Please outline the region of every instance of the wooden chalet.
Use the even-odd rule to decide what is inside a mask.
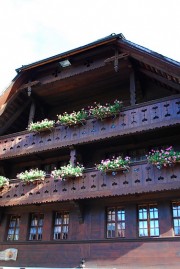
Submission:
[[[31,64],[17,68],[17,75],[9,87],[0,98],[0,175],[9,179],[9,185],[2,187],[0,191],[0,268],[112,268],[157,268],[180,269],[180,163],[177,162],[159,169],[147,160],[148,153],[153,149],[164,150],[172,146],[175,152],[180,151],[180,63],[126,40],[122,34],[113,34],[89,44]],[[57,115],[61,115],[65,112],[70,113],[94,106],[94,102],[101,105],[112,104],[116,100],[123,101],[123,107],[118,114],[101,120],[90,115],[82,125],[67,126],[57,123]],[[96,164],[104,160],[115,158],[119,156],[131,156],[129,169],[107,172],[98,171]],[[79,163],[85,167],[83,176],[65,179],[52,177],[51,171],[69,163],[74,167]],[[17,174],[35,168],[46,171],[45,181],[28,184],[17,178]],[[27,129],[29,123],[45,120],[43,119],[55,120],[55,127],[46,132],[34,132]]]

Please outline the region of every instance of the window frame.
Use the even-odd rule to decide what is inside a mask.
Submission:
[[[19,240],[20,232],[20,222],[21,216],[18,214],[11,214],[13,215],[9,215],[8,219],[7,228],[6,237],[6,241],[17,241]],[[14,230],[13,231],[13,239],[8,239],[8,235],[10,235],[9,232],[10,229]],[[15,222],[15,226],[13,227],[10,226],[11,220],[12,218],[16,218]],[[18,236],[18,239],[15,239],[15,235],[19,235]],[[18,234],[16,233],[17,229],[19,230],[18,233]],[[19,218],[19,227],[18,225],[18,221],[17,221]]]
[[[69,235],[70,221],[70,212],[67,210],[58,210],[60,211],[55,211],[53,215],[53,223],[52,240],[55,241],[68,240]],[[55,228],[58,228],[59,226],[61,231],[60,236],[60,238],[55,238]],[[62,221],[62,222],[57,224],[55,223],[56,221],[56,215],[59,214],[61,216],[63,216]],[[67,236],[64,238],[63,239],[65,232],[63,232],[64,229],[62,228],[66,227],[67,231]],[[65,217],[65,215],[68,215],[67,221],[68,219],[67,223],[64,223]]]
[[[180,215],[176,217],[175,217],[173,213],[174,213],[173,206],[173,204],[179,204],[180,207],[180,201],[172,201],[171,204],[171,208],[172,220],[173,234],[176,238],[177,237],[180,236],[180,233],[178,234],[175,233],[175,229],[174,220],[179,220],[179,224],[180,222]],[[179,227],[178,229],[180,230],[180,225],[176,227]]]
[[[124,206],[121,206],[118,205],[114,206],[110,206],[106,207],[106,223],[105,221],[106,227],[105,231],[106,233],[106,238],[109,239],[121,239],[125,238],[126,234],[126,211]],[[108,236],[108,224],[113,224],[113,223],[115,224],[115,228],[114,233],[115,231],[115,236]],[[115,211],[115,220],[113,221],[108,221],[108,211],[114,209]],[[123,236],[118,236],[118,224],[124,224],[124,229],[121,229],[121,234],[122,232]],[[118,221],[118,210],[123,211],[125,211],[120,215],[124,215],[124,219],[122,219]]]
[[[28,237],[28,241],[42,241],[43,234],[44,218],[44,213],[38,212],[34,212],[30,214],[29,230]],[[35,228],[36,230],[35,237],[37,238],[33,239],[34,238],[30,239],[31,234],[34,235],[31,233],[31,229],[32,229]],[[33,217],[34,216],[38,216],[37,221],[38,221],[37,225],[32,225]],[[40,233],[41,237],[42,238],[38,238],[39,235],[38,231],[40,227],[42,232]],[[39,225],[39,221],[42,220],[42,224]],[[39,218],[42,216],[43,216],[43,218]]]
[[[143,204],[139,204],[138,207],[137,217],[138,219],[137,218],[138,226],[138,237],[141,238],[149,238],[160,237],[160,230],[159,213],[158,205],[159,204],[151,202],[153,203]],[[147,221],[147,234],[148,235],[140,236],[140,221],[144,222]],[[157,228],[158,228],[158,235],[151,235],[151,228],[152,230],[150,223],[152,221],[158,221],[158,227],[156,227],[154,225],[154,231]],[[139,211],[140,207],[146,207],[147,211],[147,218],[144,218],[140,219],[139,216]],[[150,210],[151,206],[155,206],[157,208],[157,212],[158,216],[157,218],[150,218]],[[145,227],[141,228],[144,229],[144,228]]]

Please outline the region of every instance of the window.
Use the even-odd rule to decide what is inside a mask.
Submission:
[[[30,240],[41,240],[42,238],[42,234],[44,218],[44,215],[40,213],[33,213],[31,216],[30,228],[29,239]]]
[[[124,237],[125,237],[125,210],[122,208],[116,207],[112,207],[107,209],[107,238]]]
[[[18,216],[12,215],[11,217],[10,215],[9,223],[8,227],[7,240],[19,240],[19,229],[20,217]]]
[[[66,239],[68,238],[68,234],[69,218],[69,213],[67,212],[57,212],[55,213],[54,222],[54,228],[53,239],[55,240],[62,239]]]
[[[159,226],[158,213],[158,209],[156,204],[151,204],[149,205],[140,205],[138,210],[139,220],[139,237],[158,236],[159,236]]]
[[[174,235],[179,236],[180,234],[180,202],[173,202],[172,204],[173,218],[174,234]]]

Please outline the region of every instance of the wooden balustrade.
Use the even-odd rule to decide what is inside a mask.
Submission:
[[[95,119],[88,119],[85,125],[81,126],[72,127],[58,126],[54,129],[52,131],[39,133],[30,133],[26,132],[19,134],[10,135],[0,139],[0,159],[4,159],[27,154],[74,145],[106,138],[115,137],[137,132],[144,132],[142,131],[173,125],[180,123],[180,98],[176,98],[169,100],[154,102],[147,104],[136,105],[133,109],[124,109],[117,117],[106,119],[102,121]]]
[[[73,200],[82,199],[113,196],[118,195],[118,196],[132,194],[161,191],[167,190],[178,189],[180,188],[180,164],[176,164],[171,167],[163,168],[159,170],[154,166],[146,162],[131,164],[129,171],[120,171],[107,174],[103,174],[99,171],[96,170],[86,171],[81,178],[69,179],[62,181],[59,179],[54,179],[50,177],[47,177],[44,182],[37,184],[30,183],[29,186],[16,180],[12,180],[9,186],[0,191],[0,202],[1,206],[7,206],[38,203]]]

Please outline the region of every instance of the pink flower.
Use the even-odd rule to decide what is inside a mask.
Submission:
[[[173,148],[172,147],[171,145],[170,147],[165,150],[169,151]]]

